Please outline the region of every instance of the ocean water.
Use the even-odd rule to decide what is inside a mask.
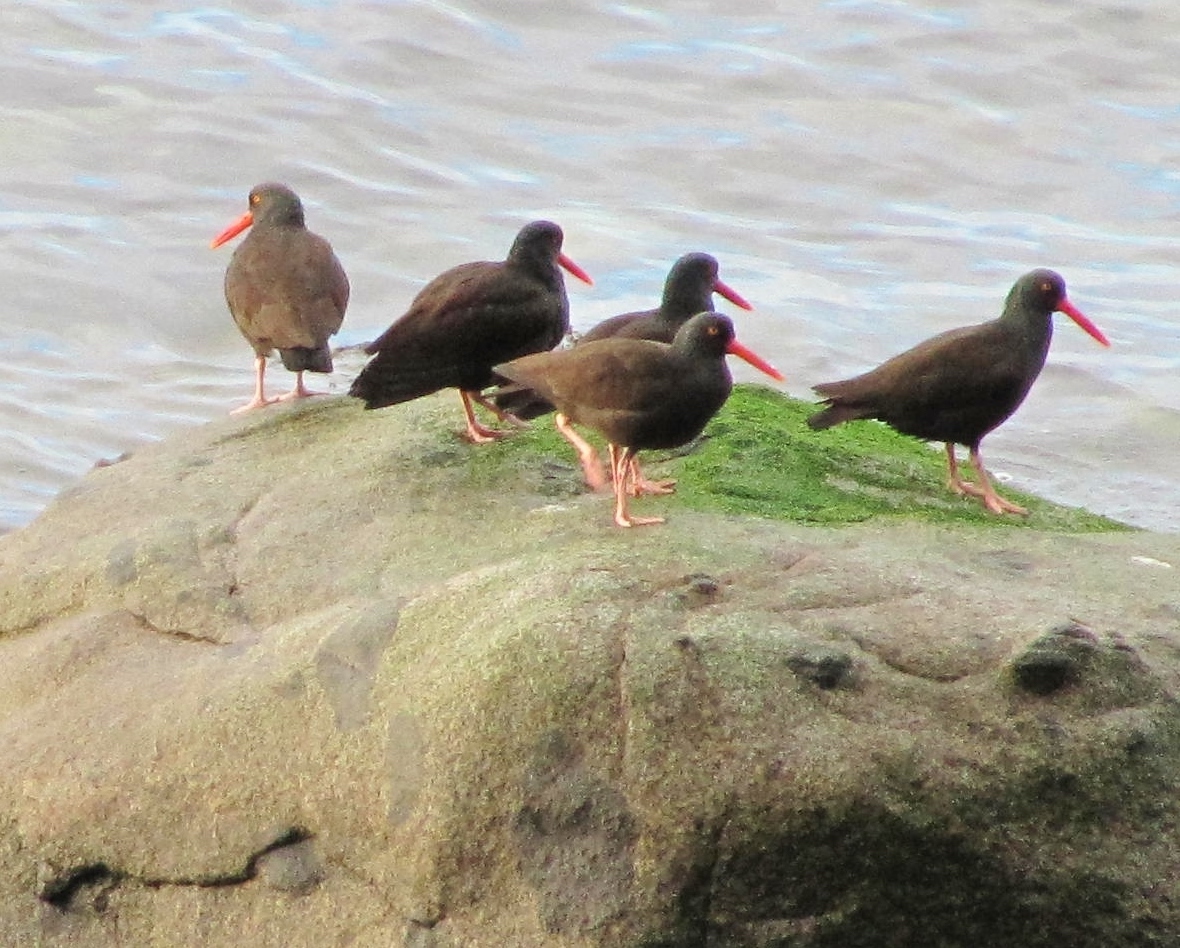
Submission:
[[[1014,279],[1037,265],[1063,273],[1073,301],[1112,337],[1107,351],[1060,317],[1049,362],[1024,407],[983,444],[990,468],[1023,488],[1156,530],[1180,531],[1180,318],[1176,306],[1180,132],[1174,65],[1180,60],[1180,7],[1158,0],[1133,6],[1004,0],[989,4],[846,0],[809,5],[733,0],[682,4],[249,0],[228,6],[81,0],[21,0],[0,15],[0,528],[21,526],[95,463],[223,415],[250,395],[253,355],[227,314],[220,283],[232,248],[210,251],[208,239],[244,210],[247,191],[258,181],[283,180],[302,194],[310,228],[331,240],[354,285],[339,344],[366,342],[400,314],[419,287],[444,268],[472,259],[501,259],[521,224],[544,216],[564,226],[567,252],[597,278],[594,288],[567,281],[575,328],[657,301],[669,264],[690,249],[714,253],[728,282],[757,307],[736,315],[740,337],[787,374],[786,390],[804,397],[812,384],[862,371],[937,331],[994,317]],[[312,377],[313,388],[343,392],[362,357],[346,352],[332,378]]]

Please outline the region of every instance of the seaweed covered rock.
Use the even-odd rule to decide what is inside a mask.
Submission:
[[[0,542],[0,944],[181,946],[647,946],[1165,946],[1180,940],[1180,843],[1161,829],[1180,819],[1174,788],[1180,777],[1180,594],[1168,579],[1180,558],[1180,538],[1130,531],[1072,533],[884,515],[861,525],[823,526],[664,504],[667,527],[618,531],[595,498],[553,486],[578,477],[529,441],[477,448],[457,443],[440,399],[369,414],[345,400],[327,399],[210,426],[92,473],[33,524]],[[731,451],[746,439],[739,402],[700,450]],[[698,455],[666,461],[677,477]]]

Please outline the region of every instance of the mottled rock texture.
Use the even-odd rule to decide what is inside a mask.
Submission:
[[[322,399],[210,425],[89,475],[31,526],[0,540],[0,945],[58,946],[371,946],[627,946],[860,946],[1166,946],[1180,944],[1180,713],[1180,538],[1140,533],[1082,535],[885,522],[835,528],[690,512],[665,501],[666,527],[617,530],[603,498],[577,494],[574,468],[533,457],[531,470],[471,473],[474,448],[455,441],[449,399],[366,413],[346,399]]]

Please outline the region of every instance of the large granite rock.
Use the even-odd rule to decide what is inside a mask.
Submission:
[[[626,531],[611,526],[607,500],[576,493],[574,472],[541,460],[507,477],[453,438],[450,398],[367,414],[346,399],[324,400],[211,425],[90,475],[31,526],[0,541],[0,944],[61,946],[678,946],[1158,946],[1180,944],[1178,650],[1180,646],[1180,538],[1139,533],[1078,536],[895,523],[830,529],[687,512],[670,502],[667,527]]]

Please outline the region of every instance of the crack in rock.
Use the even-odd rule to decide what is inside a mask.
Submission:
[[[293,826],[278,838],[251,855],[240,871],[223,875],[165,878],[141,877],[113,867],[105,861],[89,862],[63,870],[44,868],[37,898],[62,912],[86,907],[100,913],[106,910],[109,894],[118,886],[130,883],[153,889],[180,887],[217,888],[240,885],[261,877],[273,888],[302,895],[316,886],[323,877],[322,867],[308,844],[315,836],[309,830]],[[277,862],[270,857],[281,853],[292,857]]]
[[[146,616],[139,612],[129,610],[128,613],[138,626],[145,631],[170,637],[190,642],[219,646],[229,644],[213,637],[178,629],[163,628],[155,624]]]
[[[46,873],[48,877],[43,881],[37,894],[39,899],[62,911],[69,909],[83,890],[99,891],[102,895],[94,897],[89,901],[96,911],[104,911],[106,904],[105,895],[122,881],[123,875],[111,869],[105,863],[97,862],[74,867],[64,872]]]

